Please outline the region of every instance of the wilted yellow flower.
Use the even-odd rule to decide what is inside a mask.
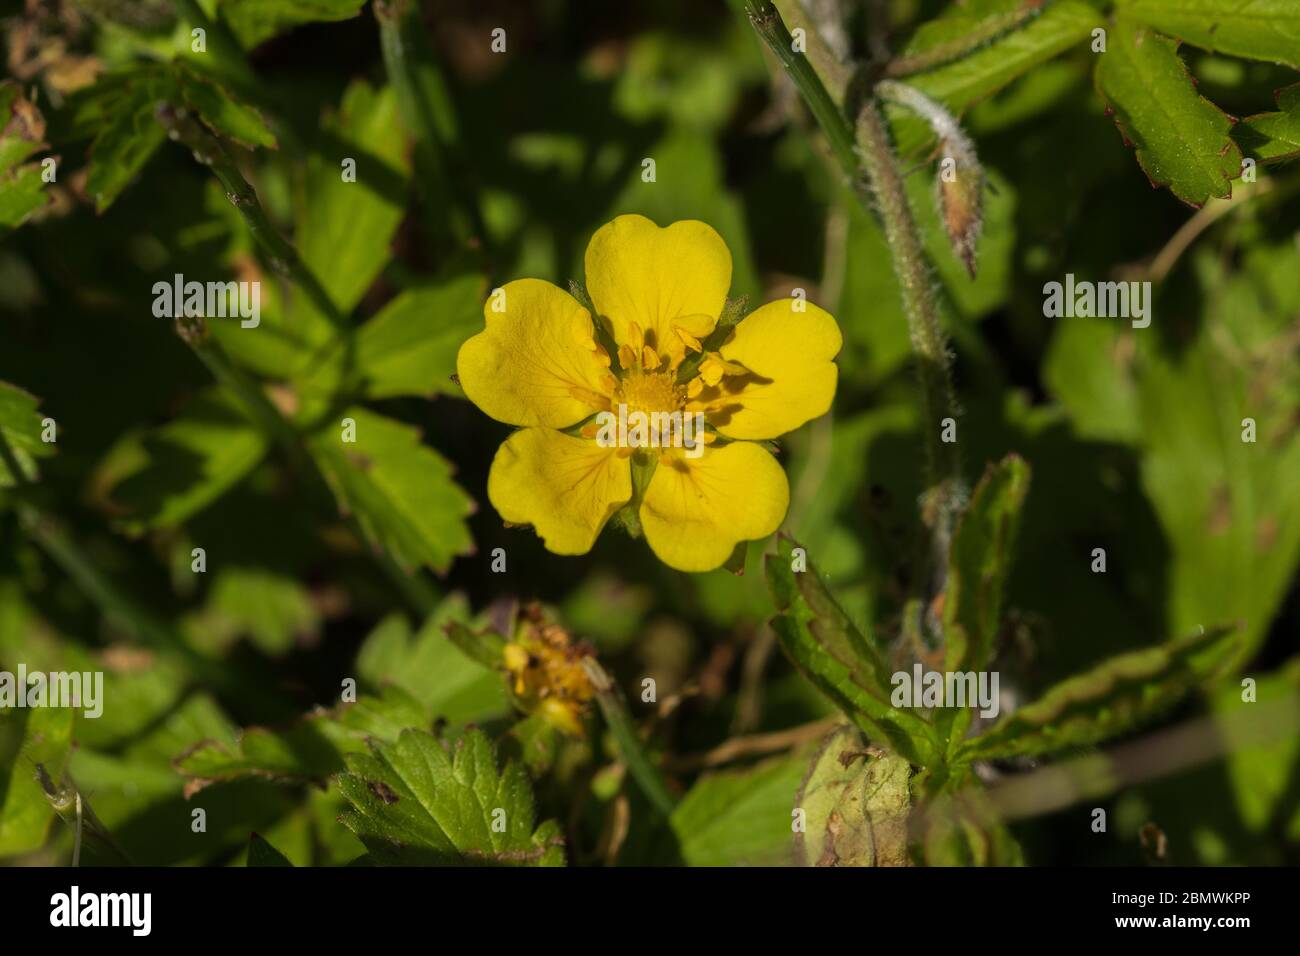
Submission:
[[[589,311],[568,293],[545,281],[527,278],[508,283],[485,304],[486,329],[460,347],[457,375],[468,397],[490,417],[521,428],[500,447],[489,474],[488,497],[506,522],[532,525],[552,553],[579,554],[589,551],[608,519],[635,498],[630,457],[638,451],[656,465],[634,504],[644,536],[659,559],[680,571],[706,571],[722,566],[739,542],[764,538],[778,529],[788,507],[789,489],[783,469],[757,440],[775,438],[828,411],[835,391],[841,335],[833,317],[815,305],[793,297],[765,304],[740,322],[712,352],[701,354],[722,313],[731,281],[731,256],[721,237],[706,223],[681,220],[664,229],[642,216],[626,215],[600,228],[589,242],[585,258],[587,290],[602,325],[599,332]]]
[[[520,708],[529,714],[540,713],[548,723],[574,736],[582,735],[581,718],[587,703],[594,695],[594,689],[582,665],[582,659],[591,653],[584,644],[572,644],[565,629],[553,624],[525,623],[514,640],[503,648],[503,662],[510,681],[510,690]]]

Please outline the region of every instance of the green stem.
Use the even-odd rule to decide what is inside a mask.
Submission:
[[[596,699],[606,723],[617,744],[622,758],[629,772],[653,807],[665,818],[671,815],[676,803],[658,770],[646,752],[631,716],[621,696],[608,674],[594,658],[583,658],[583,666],[596,691]]]
[[[192,116],[170,104],[162,104],[156,111],[156,117],[171,138],[183,144],[191,150],[196,161],[209,168],[221,183],[230,202],[238,209],[254,239],[269,257],[269,263],[273,270],[288,277],[308,298],[317,311],[323,315],[340,331],[348,327],[348,319],[335,305],[315,274],[304,264],[294,246],[282,237],[269,220],[253,188],[242,175],[233,159],[219,140],[199,124]]]
[[[942,441],[942,419],[958,417],[950,372],[951,359],[941,325],[938,304],[921,240],[909,207],[900,166],[873,90],[862,107],[858,118],[856,142],[846,117],[834,102],[806,57],[792,52],[790,35],[774,6],[767,0],[745,0],[745,10],[752,24],[786,70],[819,123],[846,178],[866,209],[879,215],[900,287],[913,350],[916,356],[921,389],[922,425],[926,448],[926,490],[921,514],[931,533],[929,562],[931,580],[923,585],[931,596],[943,587],[953,523],[964,499],[956,443]],[[869,189],[863,189],[863,172]]]
[[[381,49],[387,73],[395,95],[402,120],[414,138],[417,173],[416,180],[432,241],[449,234],[460,246],[481,247],[485,233],[474,191],[466,186],[470,175],[457,153],[458,123],[447,87],[424,32],[418,0],[380,0],[373,6],[380,31]]]
[[[768,0],[745,0],[744,9],[755,30],[771,51],[792,81],[827,137],[831,150],[849,182],[856,187],[860,177],[852,130],[807,57],[793,51],[793,40],[776,7]]]
[[[945,564],[952,523],[960,504],[960,464],[956,442],[942,441],[942,420],[956,417],[956,404],[951,381],[951,358],[940,321],[939,312],[927,261],[906,195],[901,169],[877,102],[873,99],[866,101],[859,114],[858,131],[862,161],[891,254],[900,289],[921,385],[922,427],[925,436],[928,485],[922,514],[935,536],[935,560]]]

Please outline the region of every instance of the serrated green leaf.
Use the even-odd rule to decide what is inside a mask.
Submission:
[[[471,730],[456,741],[451,753],[429,733],[408,729],[393,743],[371,742],[371,753],[349,755],[347,772],[337,778],[339,789],[352,806],[341,819],[363,841],[376,863],[391,865],[529,865],[556,866],[564,864],[563,840],[558,825],[551,820],[534,829],[535,805],[527,776],[519,764],[509,763],[499,771],[494,746],[480,730]]]
[[[356,366],[367,396],[373,398],[385,398],[405,395],[431,397],[440,394],[462,397],[464,392],[452,381],[459,346],[482,326],[483,277],[472,274],[405,291],[390,302],[357,333]]]
[[[905,755],[914,763],[925,764],[934,756],[934,744],[929,725],[912,709],[892,707],[889,676],[883,656],[870,645],[839,607],[810,562],[802,573],[792,569],[794,543],[783,537],[778,542],[778,554],[765,556],[766,574],[778,615],[770,622],[781,645],[799,671],[841,708],[873,741]]]
[[[246,860],[246,867],[292,867],[293,865],[283,854],[262,837],[255,833],[250,837]]]
[[[132,533],[182,524],[225,493],[257,465],[266,452],[267,444],[261,433],[251,426],[237,404],[216,389],[199,394],[173,421],[146,434],[127,438],[110,452],[106,469],[112,472],[113,483],[107,493],[122,511],[117,523]]]
[[[98,212],[103,213],[140,172],[167,137],[155,114],[159,103],[169,103],[190,110],[218,134],[250,147],[260,145],[275,148],[275,139],[256,110],[238,101],[214,80],[180,63],[155,63],[109,75],[75,100],[78,117],[70,121],[73,128],[87,126],[97,132],[91,146],[85,192],[93,198]]]
[[[84,95],[89,113],[99,116],[95,136],[90,148],[85,192],[94,201],[97,212],[103,213],[138,175],[165,139],[165,132],[154,116],[154,108],[161,97],[158,80],[162,74],[151,70],[131,70],[119,76],[108,76]],[[100,86],[105,89],[102,97],[94,96]]]
[[[38,411],[39,400],[22,389],[0,380],[0,438],[22,472],[21,476],[12,474],[7,455],[0,449],[0,488],[12,486],[21,480],[34,480],[38,474],[35,458],[52,456],[55,449],[53,444],[42,441],[42,417]]]
[[[1195,46],[1244,58],[1268,61],[1300,69],[1300,6],[1292,0],[1119,0],[1117,7],[1123,14]]]
[[[472,512],[473,502],[451,478],[452,468],[441,455],[421,443],[417,429],[357,406],[342,413],[355,422],[355,443],[344,443],[340,426],[331,423],[311,438],[310,446],[343,511],[355,515],[372,546],[386,550],[402,567],[426,566],[443,573],[457,555],[469,553],[473,543],[464,519]]]
[[[508,713],[510,709],[501,675],[463,653],[447,636],[445,629],[456,625],[463,626],[468,617],[468,609],[462,597],[446,599],[413,636],[404,616],[394,614],[384,619],[367,638],[357,655],[357,673],[364,686],[377,688],[391,684],[401,688],[421,703],[431,717],[459,725],[482,720]]]
[[[988,666],[999,625],[1003,591],[1014,557],[1014,548],[1020,513],[1029,487],[1030,468],[1019,456],[1012,455],[987,468],[956,528],[949,554],[948,580],[943,611],[947,669],[951,671],[981,671]]]
[[[1231,652],[1235,628],[1217,627],[1163,644],[1113,657],[1091,670],[1055,685],[1038,699],[1001,718],[990,730],[964,742],[959,751],[960,759],[1000,759],[1014,756],[1041,755],[1096,744],[1160,713],[1194,687]]]
[[[405,729],[429,724],[427,712],[417,700],[398,688],[389,687],[377,696],[363,695],[353,704],[342,704],[331,710],[318,709],[288,726],[275,728],[252,726],[243,729],[236,740],[220,737],[206,738],[192,744],[172,760],[174,769],[188,778],[186,791],[193,792],[213,783],[255,777],[289,783],[318,782],[345,769],[344,755],[364,750],[369,738],[393,740]]]
[[[795,834],[796,863],[807,866],[908,866],[911,765],[903,758],[874,748],[870,750],[856,729],[841,725],[830,732],[813,758],[796,797],[796,807],[805,811],[805,829]]]
[[[1300,83],[1277,91],[1276,96],[1278,111],[1259,114],[1247,117],[1233,129],[1233,134],[1242,151],[1263,162],[1273,162],[1300,157]]]
[[[349,19],[358,15],[365,0],[219,0],[218,11],[245,47],[255,46],[282,32],[307,23],[323,21],[331,22]]]
[[[681,861],[690,866],[777,865],[789,863],[792,845],[795,795],[805,770],[807,756],[804,752],[763,762],[751,768],[720,771],[701,777],[684,796],[671,815],[670,824],[677,839],[676,851]]]
[[[1135,147],[1138,162],[1154,186],[1166,186],[1183,201],[1199,208],[1211,197],[1225,198],[1231,195],[1231,181],[1240,174],[1241,152],[1230,136],[1232,120],[1199,93],[1178,52],[1176,42],[1122,18],[1110,29],[1106,53],[1098,55],[1095,77],[1097,88],[1114,112],[1116,123],[1125,141]]]

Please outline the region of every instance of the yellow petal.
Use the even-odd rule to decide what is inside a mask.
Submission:
[[[603,448],[595,443],[545,428],[526,428],[515,433],[501,445],[493,462],[488,479],[488,497],[505,522],[532,525],[549,551],[559,554],[581,554],[589,551],[607,520],[632,497],[630,463],[613,448]]]
[[[708,420],[726,436],[739,439],[768,439],[777,437],[828,411],[836,390],[837,370],[833,360],[842,346],[841,333],[832,315],[812,303],[802,302],[803,311],[794,311],[794,298],[767,303],[739,323],[719,352],[727,361],[739,363],[750,371],[747,375],[726,378],[717,389],[709,389],[696,400],[712,404]]]
[[[740,541],[761,539],[776,531],[785,515],[789,500],[788,482],[781,467],[767,450],[750,442],[738,442],[719,447],[706,447],[701,456],[693,460],[677,449],[663,454],[647,488],[640,513],[644,534],[653,551],[663,562],[681,571],[702,572],[722,566]]]
[[[678,221],[664,229],[640,215],[622,215],[599,229],[592,238],[585,253],[586,286],[598,312],[610,322],[616,342],[642,345],[631,340],[633,323],[644,329],[646,344],[678,361],[685,354],[686,344],[673,328],[678,327],[697,340],[712,331],[725,303],[731,280],[732,260],[725,243],[713,228],[696,220]]]
[[[603,379],[608,375],[599,355],[590,313],[566,292],[543,280],[525,279],[509,282],[503,287],[504,311],[494,311],[495,295],[484,306],[486,329],[462,344],[457,359],[458,378],[468,398],[484,412],[497,420],[513,425],[567,427],[592,414],[608,389]]]

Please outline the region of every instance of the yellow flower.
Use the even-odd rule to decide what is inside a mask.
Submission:
[[[645,217],[625,214],[598,230],[586,248],[586,287],[602,324],[598,331],[588,310],[568,293],[542,280],[510,281],[485,304],[486,328],[460,347],[457,374],[468,398],[494,419],[520,427],[498,450],[488,481],[488,497],[505,522],[532,525],[552,553],[573,555],[589,551],[608,519],[634,499],[632,454],[654,466],[634,505],[646,540],[661,561],[681,571],[700,572],[722,566],[739,542],[764,538],[778,529],[788,507],[789,489],[783,469],[757,440],[773,439],[828,411],[834,395],[841,336],[833,317],[799,298],[764,304],[715,342],[710,340],[724,308],[731,279],[731,256],[721,237],[706,223],[682,220],[662,229]],[[660,441],[634,429],[614,434],[601,430],[621,413],[629,419],[675,414],[708,426],[695,444],[686,424],[685,442]]]

